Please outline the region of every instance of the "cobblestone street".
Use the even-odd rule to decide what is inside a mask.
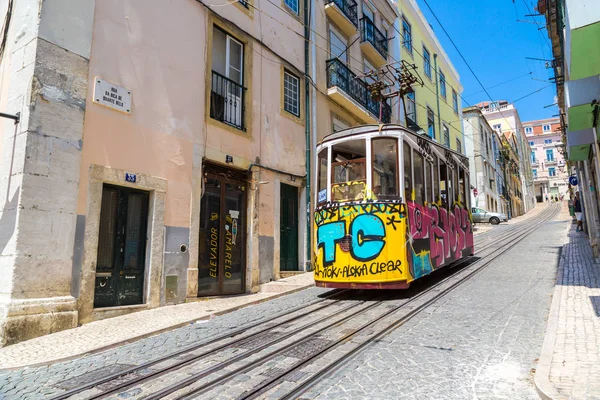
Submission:
[[[557,220],[548,222],[493,262],[482,272],[373,345],[369,346],[323,381],[304,394],[301,398],[332,399],[468,399],[538,399],[534,378],[542,350],[561,248],[568,239],[566,229],[571,225],[564,213]],[[48,366],[25,368],[0,372],[0,399],[39,399],[71,389],[84,381],[88,382],[208,339],[303,305],[307,306],[331,290],[311,288],[208,320],[195,323],[105,351]],[[235,387],[252,388],[252,382],[247,374],[210,393],[219,398],[235,398]],[[553,361],[551,378],[560,379],[557,361]],[[494,227],[495,233],[510,229],[510,223]],[[135,397],[137,392],[130,390],[115,398]],[[484,242],[490,231],[478,234],[476,242]],[[590,369],[584,379],[593,380],[594,369]],[[566,326],[561,326],[558,336],[565,335]],[[266,364],[264,369],[268,371],[271,364]]]

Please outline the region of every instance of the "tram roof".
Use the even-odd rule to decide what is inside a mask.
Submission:
[[[335,132],[324,137],[318,144],[320,144],[338,139],[344,138],[357,135],[369,133],[375,133],[381,131],[400,130],[404,132],[410,132],[408,129],[400,125],[394,124],[383,124],[381,125],[371,124],[369,125],[363,125],[349,128]]]

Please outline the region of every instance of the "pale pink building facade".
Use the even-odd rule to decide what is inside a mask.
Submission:
[[[564,147],[561,137],[561,124],[558,118],[545,119],[523,122],[523,128],[531,149],[530,157],[535,186],[535,193],[537,202],[545,202],[552,197],[568,196],[568,176],[563,155]]]

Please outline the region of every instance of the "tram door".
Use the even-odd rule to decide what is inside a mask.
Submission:
[[[298,190],[296,187],[284,184],[281,184],[280,195],[280,271],[298,271],[298,220],[297,216],[298,204]]]
[[[94,299],[94,307],[103,307],[133,305],[143,303],[143,292],[147,231],[148,207],[149,197],[148,192],[116,186],[104,185],[102,196]]]
[[[230,294],[244,293],[244,283],[245,261],[244,253],[245,233],[245,184],[241,181],[237,181],[219,174],[206,174],[204,184],[204,193],[201,204],[200,239],[198,289],[198,296]]]

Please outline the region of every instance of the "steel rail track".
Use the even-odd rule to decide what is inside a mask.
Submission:
[[[346,334],[315,354],[297,364],[255,388],[248,394],[242,394],[242,398],[253,398],[260,395],[281,383],[284,377],[306,365],[311,361],[340,346],[347,343],[353,337],[379,322],[395,314],[402,309],[427,295],[437,291],[439,287],[453,280],[449,287],[440,291],[431,298],[412,309],[405,315],[380,330],[361,344],[316,373],[283,398],[295,398],[331,373],[338,367],[366,347],[405,323],[459,286],[473,278],[505,253],[505,251],[515,246],[523,239],[556,214],[557,209],[553,208],[547,212],[540,222],[533,226],[529,224],[523,229],[519,230],[524,232],[517,236],[511,235],[511,241],[508,245],[492,246],[487,247],[498,247],[488,255],[476,262],[477,268],[471,271],[465,270],[465,276],[452,275],[399,305],[390,311],[364,324],[352,332]],[[178,400],[188,400],[205,393],[240,374],[257,367],[267,360],[285,351],[284,347],[264,356],[259,359],[225,374],[186,393],[176,398]],[[206,375],[202,376],[193,376],[169,386],[156,393],[144,398],[144,400],[155,400],[189,386]],[[308,340],[311,337],[306,337],[288,346],[296,346]],[[473,256],[466,259],[473,259],[478,258]]]
[[[226,339],[234,337],[252,329],[271,322],[287,315],[310,307],[326,301],[340,294],[349,292],[349,290],[334,290],[317,300],[276,314],[276,315],[260,321],[253,325],[248,325],[222,335],[217,336],[201,343],[188,346],[174,352],[145,363],[106,376],[64,392],[50,398],[49,400],[61,400],[66,399],[74,395],[108,382],[143,370],[158,364],[191,352]],[[275,325],[267,326],[260,330],[240,339],[246,340],[282,325],[291,322],[314,312],[335,305],[343,299],[339,299],[320,307],[319,307],[289,318],[282,321]],[[144,375],[115,386],[115,390],[122,389],[140,381],[149,375]],[[214,349],[204,353],[197,358],[205,356],[211,353],[234,343],[239,343],[240,337],[235,342],[227,343]],[[88,398],[90,400],[105,396],[108,392]],[[186,360],[178,364],[182,364],[191,360]]]

